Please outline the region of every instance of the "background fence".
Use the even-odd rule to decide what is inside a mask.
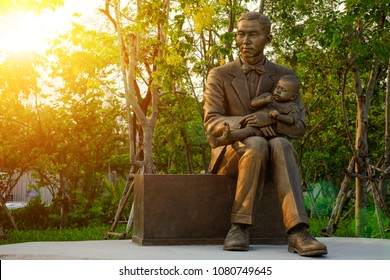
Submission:
[[[31,188],[30,185],[36,185],[36,183],[33,177],[29,174],[24,174],[19,180],[17,184],[14,188],[11,193],[13,197],[9,200],[15,202],[28,202],[31,198],[40,194],[42,202],[51,203],[53,197],[49,190],[45,187],[39,188],[39,194],[37,192],[37,191]]]

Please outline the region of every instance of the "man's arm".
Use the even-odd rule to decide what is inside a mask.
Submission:
[[[303,106],[299,96],[298,96],[296,100],[299,110],[300,115],[298,121],[294,124],[288,124],[277,121],[270,117],[267,121],[267,117],[265,117],[263,112],[260,111],[244,117],[241,121],[243,127],[253,127],[260,128],[264,136],[274,136],[281,135],[286,136],[290,138],[302,138],[306,130],[305,119],[305,115]],[[271,125],[276,124],[276,129],[273,129]]]
[[[270,113],[271,117],[278,121],[276,122],[281,122],[286,124],[291,125],[295,124],[298,119],[299,118],[295,118],[292,114],[283,114],[281,113],[277,110],[272,110]]]

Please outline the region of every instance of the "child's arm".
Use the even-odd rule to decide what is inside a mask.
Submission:
[[[254,98],[250,103],[250,107],[253,109],[260,109],[275,101],[271,93],[265,93],[260,96]]]
[[[272,110],[270,113],[271,117],[278,121],[286,124],[291,125],[295,124],[297,121],[297,119],[291,114],[282,114],[278,111],[276,110]]]

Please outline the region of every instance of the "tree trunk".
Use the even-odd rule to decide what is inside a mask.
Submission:
[[[378,73],[379,65],[379,60],[375,59],[372,65],[372,68],[366,89],[364,94],[361,80],[358,72],[358,68],[352,66],[352,71],[355,84],[355,93],[357,106],[356,121],[355,149],[356,163],[355,170],[358,175],[361,175],[356,178],[356,191],[355,212],[356,224],[355,226],[356,236],[361,237],[366,237],[370,235],[370,230],[368,226],[367,215],[367,184],[366,184],[368,161],[368,114]],[[352,53],[352,57],[357,56]]]
[[[60,175],[60,186],[59,193],[61,201],[60,216],[60,230],[62,230],[63,226],[66,208],[65,199],[65,185],[66,185],[64,173],[65,172],[61,171],[59,177]]]
[[[180,133],[182,137],[184,143],[184,147],[186,152],[187,170],[189,174],[194,174],[194,168],[192,158],[192,154],[191,147],[188,142],[188,138],[184,129],[180,129]]]
[[[144,173],[147,174],[155,174],[156,170],[153,159],[153,152],[152,154],[153,148],[152,143],[154,131],[154,125],[145,125],[143,126],[144,132],[144,145],[143,149],[144,153]]]
[[[5,212],[8,218],[11,223],[13,228],[16,230],[18,230],[17,224],[16,223],[11,213],[7,207],[6,204],[6,200],[2,197],[4,196],[0,195],[0,202],[1,206]]]
[[[357,237],[367,237],[369,233],[367,226],[368,222],[367,217],[367,192],[366,179],[363,178],[366,174],[368,154],[368,149],[367,134],[368,130],[367,105],[367,101],[366,97],[363,93],[363,90],[361,82],[357,69],[353,70],[355,83],[357,107],[356,120],[356,125],[355,148],[357,159],[356,157],[355,172],[358,174],[363,176],[356,177],[356,184],[355,182],[356,190],[355,213],[356,226],[355,224],[355,232]]]
[[[130,137],[131,163],[136,166],[141,168],[141,174],[143,167],[143,172],[147,174],[152,174],[156,173],[152,152],[152,146],[154,131],[158,116],[160,87],[155,82],[153,77],[154,73],[159,71],[159,67],[155,64],[152,68],[148,81],[147,98],[142,100],[143,95],[139,93],[140,86],[137,83],[136,71],[137,69],[137,63],[143,63],[143,61],[139,61],[141,52],[140,39],[140,34],[126,33],[126,26],[123,26],[122,21],[127,19],[128,25],[132,24],[130,19],[124,16],[120,7],[121,0],[113,1],[115,12],[115,19],[111,17],[109,12],[110,0],[106,0],[106,9],[104,12],[113,23],[116,28],[120,52],[120,57],[121,69],[126,99],[126,106],[128,114],[128,125],[131,132],[134,129],[130,115],[135,114],[140,125],[143,132],[143,138],[135,138],[133,133]],[[157,22],[155,27],[157,39],[160,43],[153,57],[155,60],[162,59],[163,55],[162,48],[166,42],[166,38],[165,34],[167,21]],[[144,144],[139,146],[143,153],[143,160],[138,160],[135,156],[134,145],[133,141]],[[164,0],[163,12],[168,20],[170,0]],[[141,6],[142,1],[137,0],[137,7],[138,13]],[[151,116],[146,116],[149,111]]]
[[[384,202],[386,198],[386,197],[389,179],[390,167],[390,60],[389,60],[387,72],[386,87],[386,102],[385,125],[385,146],[384,161],[382,166],[381,167],[384,172],[382,180],[380,182],[380,187],[381,195]]]
[[[326,228],[322,230],[321,234],[325,236],[330,236],[336,231],[339,220],[340,219],[345,200],[347,196],[348,192],[348,188],[351,177],[349,174],[353,172],[355,165],[355,163],[354,156],[350,161],[349,165],[347,169],[347,174],[345,175],[342,183],[337,197],[335,201],[334,205],[328,224]]]
[[[260,0],[259,7],[259,11],[260,13],[264,13],[264,8],[265,0]]]

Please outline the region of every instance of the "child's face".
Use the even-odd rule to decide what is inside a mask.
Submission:
[[[277,85],[273,93],[274,100],[278,102],[285,102],[292,101],[295,97],[296,95],[292,88],[294,88],[290,82],[285,80],[280,80]]]

